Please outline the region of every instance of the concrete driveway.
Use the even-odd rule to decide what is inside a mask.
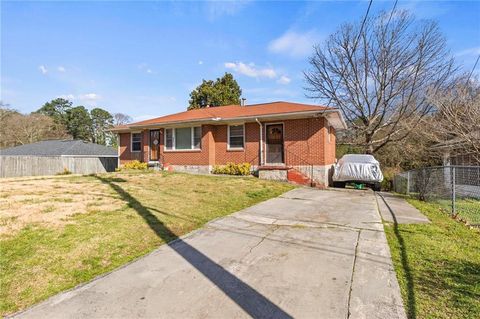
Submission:
[[[325,191],[304,188],[291,191],[284,195],[211,222],[204,228],[158,249],[149,255],[76,289],[60,294],[18,315],[19,318],[233,318],[406,318],[374,194],[370,191],[329,190]]]

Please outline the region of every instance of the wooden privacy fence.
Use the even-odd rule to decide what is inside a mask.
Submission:
[[[50,175],[54,175],[62,172],[66,169],[74,174],[86,174],[110,172],[115,171],[118,165],[118,157],[101,157],[79,156],[24,156],[0,155],[0,177],[16,177],[27,176]]]

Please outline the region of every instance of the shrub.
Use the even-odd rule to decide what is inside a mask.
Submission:
[[[65,167],[63,170],[63,171],[57,173],[56,175],[69,175],[73,173],[70,171]]]
[[[148,168],[148,167],[147,163],[143,163],[137,160],[132,161],[128,162],[121,167],[120,170],[147,170]]]
[[[382,172],[384,176],[384,178],[381,184],[381,186],[382,190],[387,191],[391,191],[393,188],[393,180],[395,176],[396,175],[400,173],[400,168],[396,167],[387,167],[382,169]]]
[[[243,163],[237,164],[229,162],[225,165],[215,165],[212,171],[213,174],[218,174],[237,175],[241,175],[246,176],[250,175],[251,164],[249,163]]]

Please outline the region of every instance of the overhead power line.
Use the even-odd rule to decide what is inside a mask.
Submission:
[[[480,53],[477,57],[476,61],[470,73],[469,74],[469,75],[466,82],[467,82],[467,85],[478,63],[480,58]]]
[[[365,14],[361,25],[360,30],[355,40],[352,50],[352,54],[354,54],[355,51],[362,33],[364,28],[364,26],[367,20],[369,13],[373,0],[370,0],[369,3],[367,10]],[[340,84],[340,82],[339,80],[334,90],[334,92],[336,92]],[[330,98],[329,103],[328,101],[327,106],[330,106],[331,101],[332,103],[332,98]],[[342,72],[342,78],[344,75],[345,70],[342,71]]]

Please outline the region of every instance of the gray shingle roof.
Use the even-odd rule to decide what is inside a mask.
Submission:
[[[82,156],[93,156],[106,157],[117,156],[117,150],[114,148],[79,140],[47,140],[30,144],[22,145],[10,148],[0,150],[0,155],[39,156],[73,156],[77,155]]]

